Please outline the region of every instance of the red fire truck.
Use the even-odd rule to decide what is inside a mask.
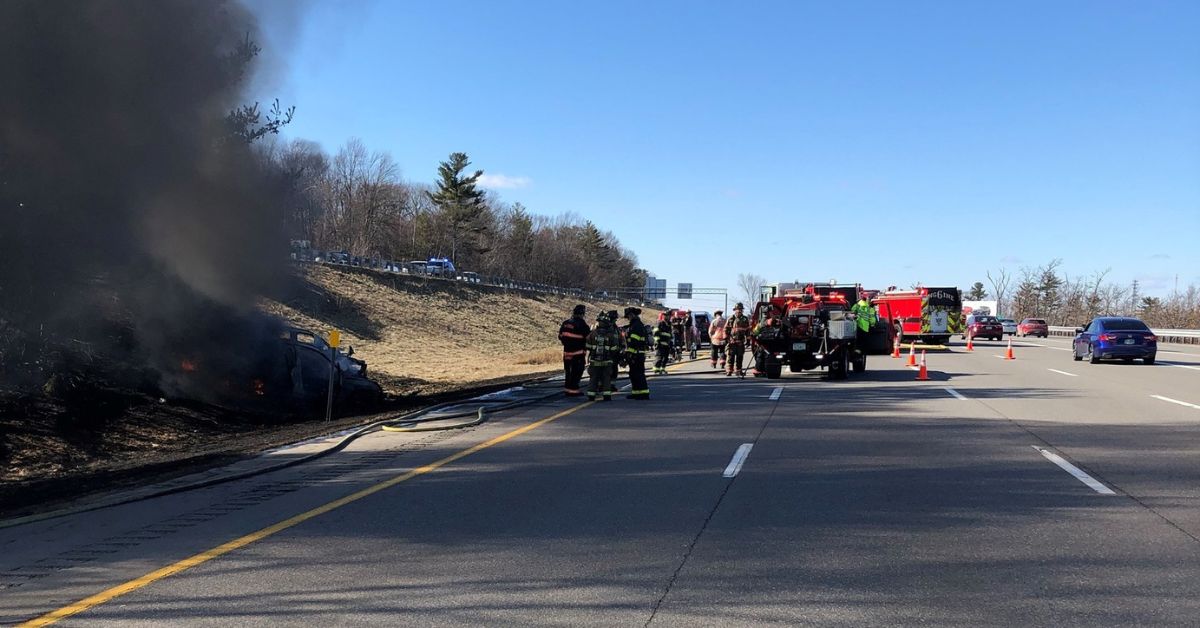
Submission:
[[[962,302],[960,289],[953,287],[920,287],[909,290],[899,290],[892,287],[875,295],[872,302],[876,307],[880,321],[888,325],[890,340],[899,339],[901,343],[918,342],[929,344],[947,344],[952,335],[962,333]]]

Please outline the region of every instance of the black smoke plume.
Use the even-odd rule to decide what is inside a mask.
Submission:
[[[258,29],[255,17],[239,3],[210,0],[4,0],[0,10],[0,384],[37,387],[58,361],[82,359],[142,373],[168,393],[202,396],[215,395],[214,381],[250,377],[277,335],[278,323],[255,313],[256,300],[284,276],[287,247],[278,179],[253,150],[254,116],[234,115],[248,100],[242,92],[253,75]]]

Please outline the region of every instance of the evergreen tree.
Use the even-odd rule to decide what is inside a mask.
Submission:
[[[475,256],[487,250],[482,244],[483,236],[489,230],[488,209],[484,199],[484,192],[475,186],[484,171],[478,170],[469,175],[463,174],[471,163],[465,153],[457,152],[451,154],[448,160],[440,163],[438,170],[439,178],[434,192],[427,192],[428,197],[438,208],[449,229],[450,243],[450,257],[457,265],[469,264]]]
[[[982,282],[975,282],[968,293],[966,295],[966,300],[979,301],[984,300],[989,296]]]

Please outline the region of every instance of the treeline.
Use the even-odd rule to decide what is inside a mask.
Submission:
[[[1097,316],[1137,316],[1153,327],[1171,329],[1200,329],[1200,287],[1190,285],[1182,291],[1174,290],[1169,297],[1146,296],[1137,280],[1128,285],[1107,281],[1108,270],[1072,277],[1061,270],[1062,259],[1055,259],[1039,267],[1024,267],[1015,275],[1006,270],[987,273],[1001,312],[1018,320],[1028,317],[1044,318],[1052,325],[1072,326],[1081,324]],[[982,285],[978,282],[973,290],[977,294]]]
[[[324,250],[346,250],[351,254],[403,261],[443,256],[451,258],[459,269],[518,280],[593,290],[644,284],[646,271],[638,268],[636,254],[621,245],[616,236],[591,222],[570,214],[551,216],[535,214],[519,203],[506,203],[479,186],[482,170],[471,171],[468,155],[455,152],[439,165],[433,184],[403,180],[398,166],[389,153],[368,151],[361,141],[353,138],[331,156],[315,143],[300,140],[263,146],[264,153],[284,175],[289,204],[288,229],[293,239],[310,241],[313,247]]]

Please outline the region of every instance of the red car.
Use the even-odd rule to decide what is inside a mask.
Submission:
[[[1019,323],[1017,327],[1017,336],[1037,336],[1043,338],[1048,337],[1048,324],[1044,319],[1030,318],[1026,318]]]
[[[1001,340],[1004,334],[1003,327],[998,318],[994,316],[980,315],[978,316],[972,315],[968,317],[964,338],[968,335],[972,338],[989,338],[992,340]]]

